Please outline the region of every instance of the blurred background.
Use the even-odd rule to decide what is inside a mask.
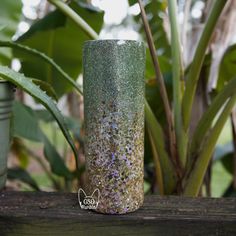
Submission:
[[[8,163],[9,164],[8,179],[6,188],[16,190],[71,191],[75,192],[86,184],[85,179],[83,142],[84,138],[83,119],[83,98],[77,95],[69,85],[62,81],[59,75],[49,66],[37,58],[25,54],[15,49],[0,48],[0,64],[9,65],[15,70],[23,72],[27,77],[33,77],[45,82],[45,89],[48,82],[54,89],[48,89],[48,93],[56,99],[79,150],[79,161],[81,168],[78,176],[74,177],[75,163],[71,151],[56,124],[49,113],[40,105],[28,95],[17,89],[12,130],[13,136],[11,150]],[[83,32],[78,30],[74,24],[45,0],[2,0],[0,11],[0,40],[13,40],[25,45],[35,48],[51,57],[69,74],[82,86],[82,46],[84,41],[89,39]],[[201,75],[195,112],[192,117],[196,123],[204,112],[210,99],[220,90],[227,78],[224,67],[231,68],[232,73],[236,73],[236,49],[234,45],[236,38],[236,29],[234,25],[236,21],[236,1],[231,0],[227,5],[217,25],[216,30],[209,46]],[[98,33],[100,39],[129,39],[146,41],[138,4],[133,0],[74,0],[69,2],[74,10]],[[201,192],[202,196],[209,196],[218,197],[234,195],[234,151],[235,116],[233,112],[220,137]],[[213,1],[209,0],[178,0],[178,15],[181,32],[180,31],[185,68],[191,63],[196,44],[201,33]],[[171,65],[170,32],[167,14],[167,4],[165,0],[143,1],[154,39],[160,64],[171,100],[172,79],[171,74]],[[160,122],[165,123],[163,108],[161,101],[149,52],[147,47],[146,76],[146,97]],[[145,193],[158,193],[158,187],[155,178],[155,170],[148,136],[145,134]],[[223,67],[218,65],[223,61]],[[42,133],[45,138],[41,139]]]

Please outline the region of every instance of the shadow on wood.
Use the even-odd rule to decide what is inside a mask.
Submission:
[[[101,236],[108,235],[148,235],[163,236],[176,235],[180,236],[187,235],[201,235],[205,236],[214,235],[236,235],[236,199],[232,198],[219,199],[201,198],[167,197],[151,196],[147,196],[143,207],[138,211],[124,215],[103,215],[89,211],[81,210],[77,198],[77,194],[67,193],[24,192],[0,192],[0,236],[12,236],[16,235],[33,236],[37,235],[50,236],[56,235],[77,236],[97,235]]]

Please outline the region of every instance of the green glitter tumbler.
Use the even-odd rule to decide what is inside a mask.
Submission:
[[[143,168],[144,146],[144,98],[145,84],[144,80],[145,62],[145,48],[142,42],[130,40],[95,40],[85,42],[83,53],[84,79],[84,99],[85,121],[85,131],[86,135],[85,146],[86,167],[88,178],[88,192],[92,193],[97,188],[100,192],[99,201],[96,211],[108,214],[123,214],[137,210],[143,203],[144,196],[143,183],[144,172]]]

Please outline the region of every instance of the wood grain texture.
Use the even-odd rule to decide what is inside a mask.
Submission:
[[[219,199],[207,198],[189,198],[169,196],[171,197],[146,196],[144,204],[138,211],[124,215],[104,215],[89,211],[81,210],[78,203],[77,194],[67,193],[24,192],[0,192],[0,236],[40,236],[51,236],[55,235],[60,236],[78,236],[97,235],[101,236],[105,235],[148,235],[163,236],[176,235],[180,236],[189,235],[202,235],[206,236],[213,235],[236,235],[236,199],[232,198]]]

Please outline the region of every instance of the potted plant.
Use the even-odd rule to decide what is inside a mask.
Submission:
[[[10,125],[11,117],[12,105],[14,97],[13,91],[14,89],[12,85],[9,82],[2,80],[0,82],[0,128],[1,132],[0,139],[1,152],[0,157],[0,188],[1,190],[4,186],[7,178],[7,158],[9,149],[10,139]]]

